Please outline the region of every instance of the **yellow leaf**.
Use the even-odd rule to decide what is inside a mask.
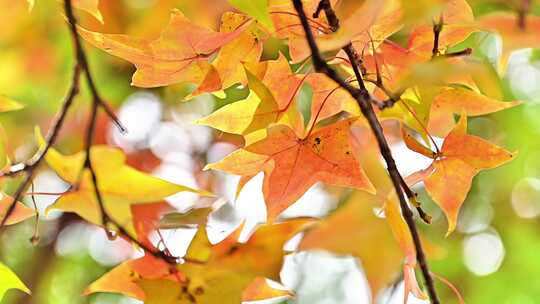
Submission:
[[[30,294],[30,290],[28,288],[18,277],[12,270],[2,263],[0,263],[0,301],[2,300],[6,292],[10,289],[18,289],[26,293]]]
[[[129,232],[134,233],[131,205],[136,204],[157,202],[173,194],[184,191],[192,192],[207,196],[212,195],[207,192],[168,182],[139,171],[125,165],[125,155],[120,149],[106,146],[93,146],[90,151],[90,156],[98,182],[98,188],[102,196],[105,209],[112,218]],[[46,155],[46,160],[50,167],[64,180],[72,185],[76,186],[73,191],[68,192],[60,197],[55,203],[47,208],[47,212],[52,209],[59,209],[70,212],[75,212],[88,221],[98,225],[103,225],[98,202],[96,198],[90,172],[84,168],[85,152],[82,151],[72,155],[64,155],[51,148]],[[44,148],[45,142],[37,128],[36,135],[40,147]]]

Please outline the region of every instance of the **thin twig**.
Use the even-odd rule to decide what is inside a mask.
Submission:
[[[45,157],[45,156],[56,140],[65,120],[68,111],[72,104],[74,99],[78,93],[79,89],[79,79],[81,72],[81,66],[77,63],[74,68],[71,84],[67,94],[61,107],[54,120],[46,138],[46,143],[44,148],[39,150],[30,160],[23,164],[19,164],[16,170],[9,170],[10,174],[4,174],[7,175],[12,175],[24,172],[27,174],[26,175],[13,196],[13,200],[7,210],[0,223],[0,229],[4,226],[7,220],[14,210],[17,202],[22,196],[26,188],[30,185],[36,170]]]
[[[120,234],[128,239],[146,252],[172,265],[178,264],[180,259],[170,255],[165,252],[153,249],[139,241],[136,237],[132,236],[128,231],[109,214],[105,207],[102,194],[99,188],[98,178],[91,157],[92,146],[97,120],[97,116],[99,107],[103,108],[109,115],[121,130],[125,130],[115,117],[110,114],[110,110],[101,98],[93,80],[88,64],[86,54],[82,45],[77,31],[76,20],[72,8],[71,0],[65,0],[64,5],[65,11],[69,25],[71,35],[74,42],[76,56],[78,61],[85,71],[86,78],[92,97],[91,110],[87,127],[85,140],[84,144],[85,156],[83,171],[88,170],[93,185],[95,198],[99,207],[102,219],[102,224],[109,237],[111,235],[107,228],[108,224],[112,224]],[[196,263],[197,261],[182,259],[186,262]]]
[[[294,7],[297,12],[304,30],[308,44],[311,50],[313,63],[316,71],[324,73],[346,90],[356,99],[359,105],[361,112],[368,122],[377,140],[382,155],[387,165],[387,168],[400,203],[401,211],[410,231],[416,251],[416,258],[420,266],[431,301],[434,304],[440,303],[434,287],[433,279],[430,273],[417,228],[416,227],[412,212],[409,208],[401,187],[401,178],[390,149],[383,132],[382,127],[375,114],[371,105],[372,98],[368,92],[351,86],[332,69],[328,65],[321,55],[308,22],[301,0],[292,0]]]
[[[439,46],[440,34],[443,28],[443,15],[441,14],[439,18],[439,21],[435,23],[434,21],[433,26],[434,41],[432,51],[432,58],[433,58],[437,57],[440,53]]]

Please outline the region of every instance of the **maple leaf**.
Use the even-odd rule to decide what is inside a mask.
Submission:
[[[428,127],[432,134],[439,136],[446,136],[455,124],[453,114],[459,114],[463,109],[468,116],[478,116],[492,113],[519,105],[521,101],[502,102],[468,89],[456,87],[457,88],[442,88],[433,101],[431,107],[430,118]]]
[[[123,262],[89,285],[82,294],[87,295],[98,292],[105,292],[118,293],[141,300],[145,299],[145,293],[136,282],[142,279],[157,279],[166,277],[172,275],[171,267],[162,260],[149,255],[146,255],[140,258]]]
[[[199,85],[206,85],[208,90],[218,90],[221,86],[217,72],[213,66],[208,62],[208,57],[219,49],[239,36],[250,26],[251,22],[247,21],[235,29],[228,32],[215,32],[209,29],[197,25],[188,20],[179,10],[173,10],[168,26],[163,30],[159,39],[153,41],[119,34],[106,34],[89,31],[79,26],[79,34],[88,42],[110,54],[131,62],[136,66],[137,70],[133,76],[132,84],[141,87],[158,87],[183,82],[190,82]],[[210,80],[212,85],[204,84]]]
[[[14,209],[6,221],[6,225],[12,225],[25,220],[35,215],[35,211],[27,206],[20,202],[17,202]],[[8,209],[11,205],[13,201],[13,197],[7,195],[0,192],[0,218],[3,218]]]
[[[98,186],[103,199],[104,208],[113,219],[130,233],[135,233],[131,208],[132,204],[151,203],[158,202],[171,195],[183,191],[188,191],[208,196],[210,193],[171,183],[136,170],[125,165],[126,157],[120,149],[106,146],[93,146],[90,151],[90,156],[98,181]],[[76,213],[89,222],[99,225],[103,225],[101,212],[96,198],[92,180],[88,170],[84,168],[85,152],[82,151],[72,155],[63,155],[54,149],[49,149],[45,159],[50,167],[65,181],[72,185],[73,189],[67,192],[57,199],[55,203],[47,208],[47,212],[52,209],[60,209],[64,211]],[[37,129],[36,134],[41,148],[45,147],[45,142]]]
[[[242,227],[234,232],[221,242],[215,245],[209,243],[206,233],[206,226],[201,226],[191,243],[185,258],[190,259],[185,263],[177,266],[176,272],[171,270],[163,261],[150,256],[146,256],[140,259],[128,261],[118,266],[89,286],[86,290],[86,294],[103,291],[120,293],[143,300],[147,303],[189,303],[194,301],[198,303],[240,303],[244,289],[249,287],[254,288],[249,284],[255,281],[256,286],[260,276],[278,280],[283,258],[283,247],[286,241],[310,224],[312,220],[298,219],[276,224],[260,226],[246,243],[238,243],[237,239]]]
[[[300,87],[301,81],[294,76],[292,77],[285,76],[287,81],[280,83],[284,90],[276,91],[276,95],[259,79],[247,69],[245,71],[251,91],[247,98],[227,105],[221,108],[204,118],[197,120],[198,124],[206,125],[225,132],[237,134],[248,134],[267,127],[269,124],[279,122],[292,126],[300,136],[303,132],[303,122],[297,110],[291,106],[293,99]],[[278,62],[275,68],[270,64],[269,70],[274,70],[282,71],[281,63]],[[270,82],[272,86],[277,86],[276,81],[283,79],[272,76]],[[280,104],[275,96],[279,97]]]
[[[346,91],[337,85],[325,75],[320,73],[314,73],[307,76],[306,81],[313,89],[313,93],[311,107],[311,114],[310,121],[308,124],[308,129],[313,126],[319,121],[332,116],[343,111],[350,113],[357,117],[360,113],[356,100]]]
[[[286,290],[276,289],[270,286],[265,278],[261,277],[256,277],[244,290],[242,296],[242,301],[258,301],[272,298],[281,297],[288,297],[292,296],[291,291]]]
[[[0,301],[2,300],[6,292],[10,289],[18,289],[24,292],[29,294],[31,293],[27,286],[23,283],[15,273],[5,265],[0,262]]]
[[[247,80],[244,70],[244,65],[249,64],[257,64],[260,58],[263,50],[263,42],[265,38],[265,34],[257,23],[251,23],[251,25],[234,39],[223,46],[220,51],[217,58],[213,63],[219,75],[223,89],[237,83],[246,84]],[[233,32],[243,24],[249,21],[248,17],[244,15],[228,12],[223,14],[220,29],[221,33]]]
[[[265,171],[263,191],[268,211],[269,218],[273,219],[293,203],[314,184],[319,181],[332,185],[355,188],[373,192],[373,188],[352,152],[350,148],[349,128],[356,119],[348,119],[327,126],[313,132],[305,138],[299,138],[290,127],[283,125],[274,125],[268,128],[268,136],[264,139],[245,147],[242,152],[238,152],[232,157],[212,168],[235,174],[239,172],[236,166],[244,167],[242,175],[253,175],[259,171]]]
[[[271,19],[269,14],[268,5],[268,0],[252,0],[248,1],[242,0],[228,0],[234,7],[247,14],[253,17],[268,29],[273,31],[274,27]]]
[[[433,199],[443,210],[448,220],[448,234],[452,232],[456,226],[459,210],[469,191],[472,183],[473,178],[479,171],[497,167],[511,160],[515,155],[476,136],[467,134],[467,116],[463,112],[458,123],[445,139],[441,151],[441,157],[435,160],[431,166],[426,171],[432,172],[424,178],[425,189]]]
[[[371,289],[373,298],[384,286],[394,281],[399,266],[403,264],[404,272],[416,267],[416,253],[413,242],[405,222],[401,215],[396,195],[387,172],[380,162],[378,149],[374,148],[374,139],[372,136],[361,140],[353,140],[353,150],[357,153],[362,153],[362,164],[378,192],[374,194],[356,191],[345,201],[343,205],[323,220],[306,231],[299,245],[299,250],[326,250],[337,254],[346,255],[350,254],[360,259]],[[419,298],[426,297],[417,286],[416,278],[414,274],[404,277],[406,286],[405,298],[411,290]],[[364,244],[376,244],[376,250]],[[354,132],[355,138],[359,133]]]

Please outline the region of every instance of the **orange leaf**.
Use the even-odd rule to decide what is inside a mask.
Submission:
[[[95,46],[113,55],[131,62],[138,68],[132,79],[133,85],[141,87],[155,87],[168,85],[181,82],[190,82],[198,85],[208,78],[207,74],[215,71],[208,62],[208,56],[240,35],[252,24],[248,20],[230,32],[215,32],[209,29],[196,25],[190,21],[178,10],[173,10],[169,23],[162,33],[159,39],[153,41],[119,34],[106,34],[89,31],[79,26],[79,34],[86,40]]]
[[[442,148],[442,158],[435,161],[432,165],[434,169],[433,173],[424,180],[425,186],[427,191],[433,199],[443,210],[447,217],[449,223],[448,234],[452,232],[456,226],[459,210],[470,189],[473,177],[481,170],[485,169],[494,168],[507,162],[513,158],[513,154],[478,137],[467,134],[467,116],[463,112],[460,120],[456,126],[445,139]]]
[[[492,113],[519,105],[521,101],[502,102],[468,89],[462,88],[443,88],[435,98],[432,104],[431,109],[429,125],[429,129],[437,135],[446,135],[452,128],[455,124],[453,114],[459,114],[463,109],[468,116],[478,116]]]
[[[291,292],[286,290],[281,290],[273,288],[269,286],[267,280],[262,277],[256,277],[254,281],[250,283],[250,284],[244,291],[242,295],[242,301],[255,301],[262,300],[279,297],[287,297],[291,296]]]
[[[12,212],[6,221],[6,225],[12,225],[18,223],[27,219],[34,216],[35,212],[33,209],[29,208],[25,205],[20,202],[16,202],[16,205]],[[4,217],[8,209],[13,201],[12,197],[5,194],[0,193],[1,197],[0,202],[0,219]]]
[[[314,184],[319,181],[334,185],[355,188],[373,192],[373,187],[355,158],[350,147],[349,129],[354,120],[349,119],[327,126],[316,131],[304,139],[298,138],[290,127],[279,125],[273,126],[268,129],[268,137],[245,148],[249,152],[267,156],[269,161],[273,161],[272,168],[265,170],[263,189],[269,216],[272,220],[293,203]]]

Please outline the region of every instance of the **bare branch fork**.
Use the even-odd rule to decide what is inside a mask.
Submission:
[[[358,76],[359,88],[352,86],[339,76],[335,70],[330,67],[322,57],[308,22],[301,0],[292,0],[295,9],[300,19],[301,24],[305,32],[306,38],[311,51],[313,64],[316,71],[324,73],[349,93],[357,102],[363,115],[368,122],[377,140],[378,145],[382,155],[387,165],[387,169],[399,200],[402,214],[410,231],[416,251],[416,258],[421,270],[430,299],[432,304],[440,304],[434,285],[434,282],[429,270],[426,258],[412,212],[405,198],[402,187],[402,178],[398,170],[388,144],[384,135],[382,127],[376,116],[371,104],[373,99],[369,93],[362,85],[363,81],[356,65],[354,58],[350,58],[353,68],[356,66],[355,74]],[[317,11],[326,10],[328,19],[337,18],[330,7],[330,3],[326,0],[321,0],[328,3],[319,5]],[[354,55],[351,51],[352,45],[348,44],[345,48],[347,55]]]

